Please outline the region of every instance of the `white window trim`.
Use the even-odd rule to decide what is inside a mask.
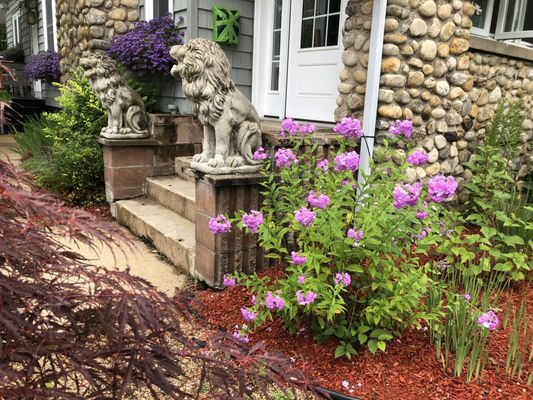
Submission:
[[[48,25],[46,4],[46,0],[41,0],[42,19],[44,38],[44,44],[45,50],[48,50],[50,45],[48,42],[48,34],[47,30]],[[56,13],[55,11],[56,7],[56,0],[51,0],[52,14],[53,33],[52,35],[54,43],[53,44],[53,50],[58,52],[57,28]]]
[[[21,44],[22,40],[21,23],[21,13],[22,12],[18,11],[13,14],[12,19],[12,31],[13,47],[15,47],[20,44]]]
[[[471,32],[479,36],[484,36],[489,37],[490,35],[490,25],[493,13],[494,5],[494,0],[488,0],[488,3],[486,8],[485,19],[483,23],[483,28],[475,27],[471,27]]]
[[[496,25],[495,39],[500,40],[512,39],[533,38],[533,30],[526,30],[510,32],[505,32],[504,29],[505,18],[507,14],[509,4],[509,0],[501,0],[498,14],[497,27]],[[523,27],[524,22],[525,18],[525,8],[522,8],[519,12],[520,20],[518,25]],[[522,2],[522,7],[524,7],[528,4]]]

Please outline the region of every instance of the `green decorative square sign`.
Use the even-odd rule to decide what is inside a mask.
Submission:
[[[239,30],[240,26],[239,23],[240,13],[237,11],[222,6],[214,5],[212,9],[213,22],[212,37],[214,42],[234,45],[238,45],[239,41]]]

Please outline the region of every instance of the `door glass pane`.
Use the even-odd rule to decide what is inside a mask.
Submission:
[[[315,0],[304,0],[303,3],[303,18],[310,17],[314,15],[314,6]]]
[[[279,90],[279,75],[280,71],[279,62],[273,62],[272,64],[271,83],[271,91],[275,91]]]
[[[301,43],[301,48],[309,48],[313,47],[313,25],[314,19],[308,19],[302,21]]]
[[[333,15],[329,16],[327,38],[327,46],[334,46],[338,44],[339,29],[339,25],[340,15],[336,14],[338,15]]]
[[[315,19],[314,38],[313,47],[321,47],[325,46],[326,31],[327,25],[327,17],[321,17]]]
[[[282,13],[282,0],[275,0],[274,11],[274,29],[281,29]]]
[[[328,0],[316,0],[315,14],[316,16],[323,15],[327,13]]]
[[[280,47],[281,31],[274,31],[273,36],[273,53],[272,55],[273,59],[279,59],[280,53]]]
[[[341,0],[330,0],[329,3],[329,13],[333,13],[340,12]]]

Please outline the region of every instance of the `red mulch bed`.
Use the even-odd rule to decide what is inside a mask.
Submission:
[[[105,203],[106,204],[95,204],[88,206],[81,207],[85,210],[90,213],[107,221],[112,221],[113,219],[112,214],[111,216],[110,208],[109,204]]]
[[[458,378],[453,377],[451,371],[445,371],[441,363],[437,360],[434,347],[430,344],[426,332],[414,330],[405,333],[403,337],[388,344],[386,352],[373,355],[367,350],[363,350],[351,361],[344,359],[334,359],[333,354],[337,344],[333,341],[319,345],[312,338],[313,334],[305,330],[292,337],[284,329],[279,319],[264,325],[250,336],[250,343],[265,342],[267,350],[280,351],[293,359],[294,365],[300,368],[319,385],[363,399],[403,400],[436,399],[533,399],[533,388],[525,385],[524,378],[521,383],[509,378],[504,370],[508,336],[508,332],[504,332],[501,326],[493,335],[493,340],[488,364],[483,375],[483,383],[478,382],[467,384],[464,377]],[[220,292],[208,290],[199,293],[200,299],[205,303],[204,316],[212,324],[232,333],[234,325],[245,323],[239,309],[244,306],[251,306],[250,295],[245,287],[236,286]],[[504,301],[515,301],[518,306],[524,288],[518,287],[508,292]],[[527,292],[529,315],[533,315],[533,288],[530,287]],[[279,274],[279,270],[273,269],[266,272],[270,276]],[[350,388],[344,389],[341,383],[345,380],[349,382]],[[524,368],[526,376],[533,364]],[[504,311],[498,312],[502,320]]]

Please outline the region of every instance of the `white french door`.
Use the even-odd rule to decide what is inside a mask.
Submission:
[[[279,118],[290,117],[308,120],[333,122],[336,105],[337,87],[342,66],[342,27],[344,23],[346,0],[267,0],[256,3],[255,31],[258,36],[256,43],[254,69],[255,76],[254,101],[261,115]]]

